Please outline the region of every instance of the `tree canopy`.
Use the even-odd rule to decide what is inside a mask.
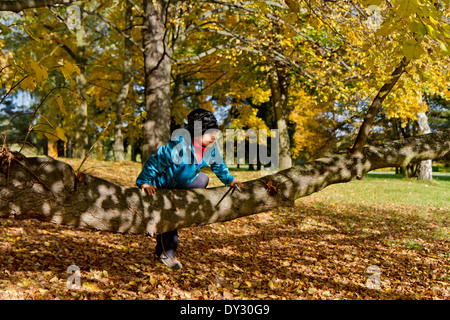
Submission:
[[[159,101],[168,110],[167,127],[182,126],[190,109],[200,106],[212,110],[237,110],[236,117],[227,117],[235,128],[285,127],[287,139],[282,149],[289,149],[289,158],[307,160],[318,156],[325,150],[338,150],[343,132],[346,138],[357,133],[370,106],[376,104],[375,115],[383,114],[389,119],[397,119],[402,127],[417,118],[417,114],[429,110],[424,95],[449,99],[449,1],[382,0],[340,1],[217,1],[149,2],[148,7],[163,17],[160,34],[151,33],[146,21],[150,21],[143,3],[121,0],[97,1],[69,1],[1,1],[2,100],[24,91],[30,92],[38,112],[34,125],[52,126],[53,133],[46,136],[70,142],[82,157],[99,137],[96,149],[114,153],[111,141],[117,140],[117,122],[121,127],[125,144],[139,144],[143,137],[142,127],[154,120],[150,88],[160,81],[167,92]],[[165,130],[160,137],[152,142],[154,149],[170,137]],[[162,42],[155,46],[142,46],[146,39],[153,44],[152,36]],[[168,72],[157,73],[167,56]],[[404,65],[396,78],[393,73],[400,65]],[[155,61],[142,59],[142,53]],[[125,84],[130,84],[127,92],[122,89]],[[281,94],[277,105],[277,91]]]

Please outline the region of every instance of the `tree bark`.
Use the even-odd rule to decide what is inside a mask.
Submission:
[[[421,161],[419,165],[419,169],[418,180],[427,181],[431,181],[433,180],[432,175],[432,161],[430,160],[423,160],[425,161]],[[427,134],[431,132],[428,122],[427,114],[423,113],[418,113],[418,132],[420,135]]]
[[[152,235],[177,229],[226,221],[270,210],[280,206],[292,206],[295,200],[318,191],[332,184],[347,182],[362,177],[371,170],[388,167],[399,166],[442,157],[450,151],[450,129],[429,134],[396,141],[380,146],[370,146],[363,149],[359,158],[346,154],[335,154],[258,179],[245,182],[243,191],[231,193],[223,197],[229,188],[223,187],[205,189],[173,190],[160,189],[155,196],[148,196],[137,188],[127,188],[87,174],[76,174],[68,164],[46,157],[27,158],[18,153],[12,153],[4,149],[0,150],[0,217],[22,219],[34,218],[59,224],[63,224],[121,233],[148,233]],[[8,166],[8,158],[12,159]]]
[[[288,88],[287,77],[284,72],[284,69],[277,68],[276,64],[275,62],[270,73],[271,97],[279,136],[279,170],[289,169],[292,165],[292,162],[290,150],[290,139],[288,131],[288,117],[287,113],[288,93]]]
[[[80,158],[84,158],[88,149],[89,140],[88,139],[88,122],[87,91],[88,85],[86,77],[86,68],[87,64],[86,49],[87,45],[85,37],[84,20],[86,13],[82,12],[82,15],[79,28],[75,32],[77,47],[76,58],[76,62],[80,70],[80,74],[76,76],[76,90],[81,104],[75,107],[76,124],[75,137],[75,148],[74,156]],[[81,0],[74,3],[81,8],[84,6]]]
[[[50,6],[58,4],[70,4],[75,0],[17,0],[13,1],[0,1],[0,11],[8,11],[19,12],[25,9],[42,7],[46,6]]]
[[[123,125],[123,114],[128,95],[131,78],[132,50],[132,43],[128,38],[124,38],[124,58],[123,67],[121,88],[117,99],[116,116],[114,130],[114,145],[113,143],[114,157],[115,161],[122,161],[125,159],[124,150],[124,145],[122,129]],[[125,29],[124,33],[127,37],[131,37],[132,5],[130,2],[126,1],[125,18]]]
[[[166,143],[170,138],[170,85],[172,49],[167,44],[168,40],[166,36],[165,23],[166,18],[164,5],[168,5],[163,1],[159,1],[158,9],[155,5],[153,0],[144,0],[144,23],[143,36],[144,58],[145,84],[145,103],[147,114],[143,129],[144,141],[142,155],[142,163],[151,155],[156,153],[158,147]]]

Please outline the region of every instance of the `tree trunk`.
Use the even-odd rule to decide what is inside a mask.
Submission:
[[[155,196],[148,196],[137,188],[127,188],[87,174],[76,174],[70,165],[51,158],[27,158],[20,154],[0,149],[0,217],[23,219],[34,218],[55,223],[122,233],[161,233],[177,229],[226,221],[270,210],[280,206],[292,206],[295,200],[318,191],[332,184],[347,182],[362,177],[371,170],[388,167],[399,166],[442,157],[450,151],[450,129],[397,141],[376,147],[364,147],[359,158],[346,153],[335,154],[258,179],[245,182],[243,192],[233,192],[224,197],[228,187],[204,189],[160,189]]]
[[[128,95],[131,78],[132,50],[132,44],[129,39],[125,38],[124,41],[124,57],[121,88],[117,100],[116,117],[114,129],[114,145],[113,143],[114,157],[115,161],[122,161],[125,159],[124,152],[124,143],[122,131],[123,121],[123,114]],[[132,9],[132,4],[126,0],[125,19],[125,28],[124,35],[131,37]]]
[[[432,161],[430,160],[423,160],[425,161],[421,161],[419,165],[419,169],[418,180],[427,181],[432,181]],[[427,115],[424,113],[418,113],[418,131],[419,135],[427,134],[431,132],[428,122]]]
[[[166,143],[170,138],[170,89],[171,61],[172,51],[167,44],[168,40],[165,33],[165,1],[160,1],[157,9],[153,0],[144,0],[144,23],[143,36],[144,58],[145,84],[145,103],[147,114],[143,129],[144,137],[142,156],[142,162],[157,151],[158,147]]]
[[[75,31],[77,47],[76,58],[76,62],[80,70],[80,75],[77,75],[76,80],[76,85],[75,85],[79,99],[81,103],[75,109],[75,121],[76,125],[75,134],[75,146],[74,155],[78,158],[84,158],[88,149],[89,140],[88,139],[88,129],[87,94],[86,94],[88,86],[85,73],[87,64],[86,49],[87,45],[85,37],[84,20],[86,13],[82,12],[82,16],[79,28]],[[81,0],[74,3],[81,8],[84,6]]]
[[[287,77],[284,72],[284,70],[278,68],[274,65],[271,71],[270,78],[272,100],[272,104],[276,120],[279,137],[279,170],[289,169],[292,165],[292,162],[290,150],[290,139],[288,131],[288,116],[287,112],[288,94],[288,88]]]

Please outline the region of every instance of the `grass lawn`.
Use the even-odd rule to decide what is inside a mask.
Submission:
[[[165,269],[152,256],[156,239],[141,235],[125,235],[61,226],[35,221],[0,220],[0,266],[0,298],[31,299],[313,299],[450,299],[450,176],[438,175],[432,183],[422,183],[412,179],[406,180],[389,173],[372,173],[363,180],[330,186],[319,192],[296,201],[295,206],[278,208],[272,211],[228,222],[180,230],[180,243],[177,255],[185,267],[177,272]],[[117,163],[88,160],[83,168],[90,173],[126,186],[133,186],[140,169],[140,164],[129,162]],[[67,289],[67,269],[71,264],[81,268],[81,290]],[[244,181],[262,177],[259,172],[232,170],[234,175]],[[220,186],[218,179],[209,170],[210,186]],[[64,159],[77,169],[80,160]]]

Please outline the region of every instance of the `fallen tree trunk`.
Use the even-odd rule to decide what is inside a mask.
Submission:
[[[39,157],[27,158],[20,154],[3,150],[1,154],[0,179],[0,217],[23,219],[34,218],[55,223],[122,233],[148,233],[152,235],[172,230],[230,220],[270,210],[280,206],[292,206],[295,200],[318,191],[329,185],[363,178],[366,173],[375,169],[396,166],[404,166],[424,160],[440,158],[450,151],[450,130],[446,130],[390,143],[380,146],[365,147],[358,158],[348,154],[335,154],[258,179],[245,182],[242,192],[232,192],[222,199],[228,188],[224,187],[205,189],[175,190],[159,190],[155,196],[148,196],[137,188],[126,188],[108,181],[86,174],[78,174],[67,164],[51,158]]]

